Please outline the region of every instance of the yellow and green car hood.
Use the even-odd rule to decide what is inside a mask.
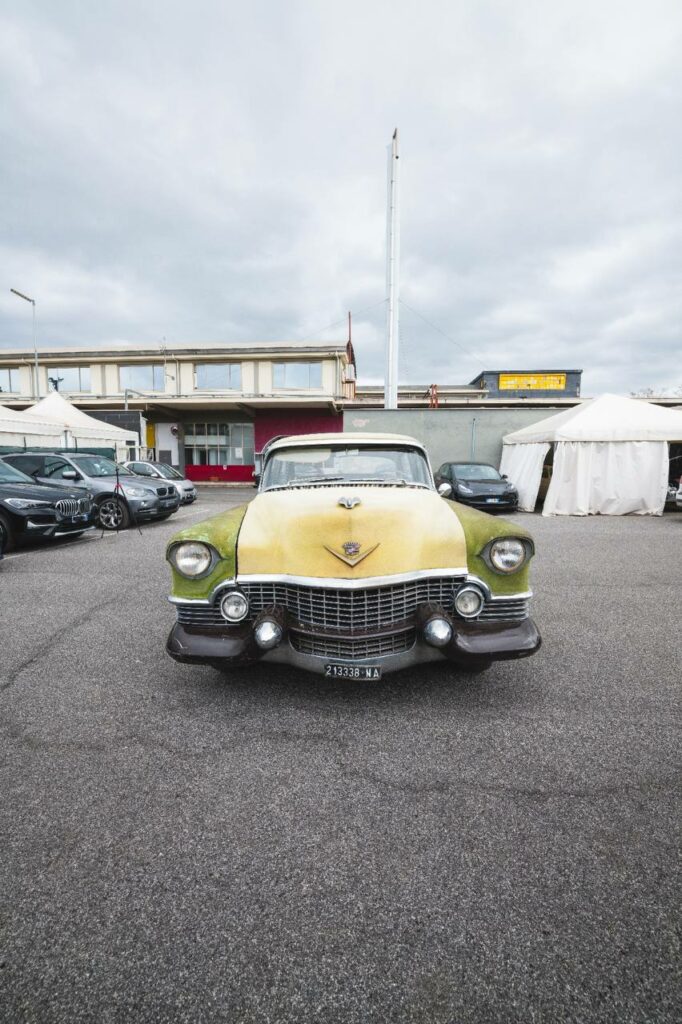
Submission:
[[[510,575],[497,574],[480,555],[487,544],[496,537],[530,537],[524,528],[440,497],[435,491],[409,487],[339,487],[295,488],[261,493],[249,504],[228,511],[175,534],[170,545],[187,540],[202,541],[212,546],[220,557],[209,575],[199,580],[187,580],[173,569],[173,596],[188,599],[208,598],[218,582],[240,576],[266,575],[366,581],[369,586],[373,578],[441,569],[475,574],[488,585],[493,594],[505,595],[528,591],[528,565]]]

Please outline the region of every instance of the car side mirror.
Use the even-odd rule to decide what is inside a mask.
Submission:
[[[452,493],[452,487],[450,483],[443,481],[438,487],[438,493],[443,497],[449,497]]]
[[[261,477],[259,473],[254,472],[253,475],[253,479],[254,483],[253,485],[256,489],[259,486]]]
[[[509,479],[507,475],[505,474],[501,474],[502,479],[507,480]]]
[[[69,480],[78,480],[78,473],[74,470],[67,470],[62,473],[62,479]]]

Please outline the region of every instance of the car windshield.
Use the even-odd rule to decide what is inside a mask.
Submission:
[[[161,476],[166,479],[183,479],[182,474],[181,474],[173,468],[165,464],[154,463],[154,466]]]
[[[115,476],[117,472],[123,475],[130,475],[131,471],[124,466],[118,466],[111,460],[105,457],[93,456],[73,456],[72,461],[85,476],[90,477],[100,477]]]
[[[422,452],[407,446],[368,445],[356,446],[346,444],[337,446],[319,446],[283,448],[276,451],[266,460],[263,478],[263,489],[345,483],[369,483],[379,485],[390,485],[432,487],[428,464]]]
[[[34,480],[14,467],[7,463],[0,461],[0,483],[26,483],[35,484]]]
[[[499,473],[494,467],[484,464],[463,464],[453,466],[457,479],[462,480],[478,481],[491,480],[499,481],[501,478]]]

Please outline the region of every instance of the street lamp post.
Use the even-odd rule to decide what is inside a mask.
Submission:
[[[36,305],[35,300],[13,288],[9,290],[20,298],[32,304],[32,323],[33,337],[34,359],[34,398],[39,401],[39,374],[38,357],[36,341]]]

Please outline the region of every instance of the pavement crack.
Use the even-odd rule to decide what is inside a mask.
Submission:
[[[90,622],[99,611],[113,604],[120,603],[120,597],[116,596],[98,604],[91,608],[82,616],[74,619],[59,628],[41,641],[40,649],[12,670],[4,682],[0,683],[0,692],[8,690],[27,669],[52,653],[50,649],[52,643],[67,636],[79,627]]]

